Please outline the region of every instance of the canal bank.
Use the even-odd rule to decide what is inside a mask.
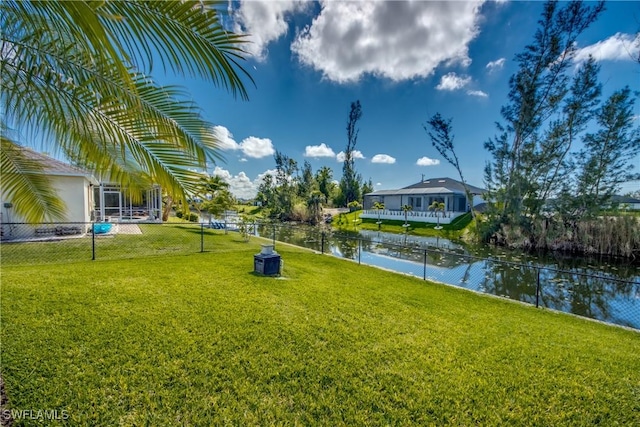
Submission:
[[[640,271],[631,265],[606,263],[563,257],[552,258],[514,252],[501,248],[466,245],[437,237],[423,237],[371,231],[332,232],[318,227],[278,225],[257,226],[256,232],[261,236],[391,270],[480,292],[503,297],[542,307],[561,311],[633,328],[640,329]]]

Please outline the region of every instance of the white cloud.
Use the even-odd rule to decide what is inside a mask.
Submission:
[[[374,185],[378,186],[382,186],[382,183],[379,182]]]
[[[246,138],[239,144],[242,151],[245,156],[252,158],[262,158],[274,154],[275,152],[272,142],[269,138],[259,138],[251,136]]]
[[[377,154],[372,157],[371,162],[374,163],[393,164],[397,161],[396,160],[395,158],[386,154]]]
[[[464,2],[398,1],[341,2],[324,0],[320,2],[321,12],[310,25],[298,33],[291,47],[301,63],[320,71],[326,79],[342,83],[356,81],[365,74],[383,77],[396,81],[430,76],[439,64],[460,64],[466,67],[471,61],[467,52],[469,44],[479,32],[480,9],[484,0]]]
[[[277,170],[275,169],[268,169],[260,174],[256,177],[255,181],[258,182],[258,186],[260,184],[266,175],[271,175],[274,179],[274,181],[277,174]]]
[[[311,146],[306,146],[304,156],[307,157],[319,158],[320,157],[333,157],[336,155],[333,150],[324,143],[319,144],[321,145]]]
[[[361,151],[357,150],[353,150],[352,153],[352,157],[354,160],[357,159],[365,159],[365,158]],[[343,150],[336,155],[336,160],[339,162],[344,162],[345,160],[345,154]]]
[[[467,85],[471,82],[471,77],[467,76],[458,76],[454,71],[442,76],[440,83],[436,87],[437,90],[443,90],[452,91],[464,88]]]
[[[488,71],[493,71],[497,70],[502,69],[505,63],[506,59],[504,58],[500,58],[500,59],[487,63],[486,68],[490,70]]]
[[[428,157],[425,156],[417,160],[416,164],[419,166],[433,166],[441,164],[439,163],[441,162],[437,159],[432,159]]]
[[[617,61],[632,60],[637,59],[640,52],[640,35],[625,34],[621,33],[617,33],[605,40],[600,41],[594,44],[577,50],[574,57],[575,63],[580,63],[587,60],[590,55],[597,61],[610,60]]]
[[[269,175],[275,177],[276,173],[275,169],[268,170],[258,175],[255,179],[251,180],[243,170],[236,175],[234,175],[229,171],[218,166],[216,166],[212,173],[213,176],[220,176],[223,180],[229,184],[229,190],[235,197],[245,199],[251,199],[256,196],[259,186],[262,182],[264,176]]]
[[[250,43],[244,44],[243,48],[258,60],[264,60],[267,55],[267,48],[268,44],[279,39],[287,33],[288,29],[288,24],[286,20],[287,15],[304,9],[309,3],[298,0],[284,0],[272,1],[242,0],[238,9],[233,13],[236,23],[234,30],[237,32],[247,33]]]
[[[468,90],[467,93],[468,95],[480,97],[485,98],[489,97],[488,96],[488,94],[480,90]]]
[[[233,136],[226,127],[222,126],[214,126],[213,133],[219,144],[218,147],[222,150],[239,150],[240,147],[233,138]]]
[[[250,199],[255,197],[259,183],[252,181],[243,171],[236,175],[232,175],[229,171],[217,166],[216,166],[212,173],[212,175],[221,177],[224,181],[228,183],[230,192],[237,198]]]
[[[214,126],[213,132],[219,143],[219,148],[224,151],[237,150],[241,150],[244,156],[252,158],[260,158],[272,155],[276,152],[275,151],[271,140],[267,138],[258,138],[253,136],[246,138],[240,143],[236,143],[230,131],[225,126]],[[246,162],[247,158],[241,158],[240,162]]]

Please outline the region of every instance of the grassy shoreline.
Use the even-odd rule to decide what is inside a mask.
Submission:
[[[638,333],[439,285],[283,245],[277,247],[286,263],[283,278],[265,278],[252,274],[252,257],[259,247],[257,240],[246,245],[236,234],[218,234],[214,251],[198,254],[37,266],[3,266],[1,305],[2,371],[12,409],[66,409],[73,425],[134,425],[291,424],[314,425],[397,424],[443,425],[496,424],[579,425],[607,422],[632,425],[639,420],[640,364]]]
[[[462,239],[469,234],[471,229],[474,225],[473,224],[470,212],[457,218],[450,224],[442,224],[439,230],[435,229],[436,223],[415,222],[407,221],[408,227],[404,227],[405,221],[401,220],[385,220],[378,224],[376,219],[360,218],[361,210],[352,212],[341,214],[334,218],[332,225],[335,229],[352,231],[357,229],[366,230],[388,232],[398,234],[402,234],[406,233],[410,235],[429,237],[440,237],[452,240]]]

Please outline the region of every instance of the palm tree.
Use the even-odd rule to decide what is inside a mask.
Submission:
[[[186,195],[195,191],[199,170],[204,169],[209,161],[220,159],[216,151],[218,144],[211,125],[201,117],[199,110],[180,87],[156,85],[149,74],[158,66],[179,75],[201,78],[226,89],[236,96],[248,98],[241,76],[251,79],[240,64],[244,57],[243,36],[229,32],[223,27],[218,9],[226,8],[226,2],[218,0],[176,2],[136,1],[35,1],[5,0],[0,3],[0,74],[1,142],[0,161],[3,173],[1,188],[4,198],[13,202],[15,212],[27,220],[58,219],[63,215],[54,192],[46,180],[33,178],[42,175],[42,164],[27,159],[20,147],[45,141],[47,151],[64,156],[102,178],[126,186],[139,188],[142,181],[158,183],[174,199],[186,203]]]
[[[379,230],[382,223],[380,217],[381,211],[385,209],[385,207],[384,203],[379,202],[375,202],[373,205],[373,209],[377,210],[378,214],[378,220],[377,222]]]
[[[211,214],[217,215],[232,206],[232,197],[229,191],[229,184],[217,175],[213,176],[202,176],[198,181],[197,191],[194,195],[194,199],[200,199],[200,202],[195,202],[194,207],[200,212],[204,210],[209,213],[209,221],[211,221]]]
[[[444,213],[445,209],[445,203],[436,201],[434,201],[429,207],[430,210],[434,211],[437,219],[437,226],[433,228],[438,229],[438,230],[442,228],[439,223],[440,218],[438,214],[440,212]]]
[[[323,194],[324,198],[324,203],[329,203],[333,183],[332,182],[333,173],[331,169],[327,166],[323,166],[316,172],[316,176],[315,178],[318,185],[319,191]]]
[[[411,211],[412,211],[413,207],[410,205],[404,205],[403,204],[402,209],[404,212],[405,220],[405,224],[402,226],[406,228],[409,227],[408,220],[408,212]]]
[[[317,190],[311,191],[311,193],[307,201],[307,205],[309,214],[309,220],[313,225],[317,224],[320,218],[321,214],[321,203],[323,196],[321,192]]]

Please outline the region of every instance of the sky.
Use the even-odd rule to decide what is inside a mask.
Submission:
[[[256,83],[246,82],[250,100],[244,101],[198,80],[168,80],[186,87],[203,110],[204,118],[215,124],[215,131],[221,142],[223,161],[211,166],[209,172],[226,178],[237,197],[252,198],[263,176],[276,168],[273,155],[276,149],[301,164],[309,160],[314,172],[322,166],[330,167],[336,180],[341,177],[343,152],[347,144],[346,127],[351,103],[359,99],[362,109],[356,152],[356,169],[365,181],[372,180],[375,190],[401,188],[427,178],[446,177],[458,179],[457,171],[443,159],[431,144],[423,125],[436,113],[451,119],[455,138],[454,143],[465,178],[472,185],[483,187],[483,170],[490,157],[483,147],[485,141],[496,134],[495,123],[501,121],[500,108],[507,103],[508,79],[517,69],[514,57],[532,42],[543,3],[511,1],[347,1],[231,1],[225,23],[236,31],[250,34],[244,66]],[[601,65],[600,78],[605,96],[626,85],[640,91],[640,64],[631,60],[639,45],[636,35],[640,27],[640,1],[607,2],[605,13],[578,39],[575,66],[592,54]],[[640,181],[624,185],[623,192],[640,189]],[[640,120],[639,101],[633,114]],[[633,161],[640,172],[640,157]]]

